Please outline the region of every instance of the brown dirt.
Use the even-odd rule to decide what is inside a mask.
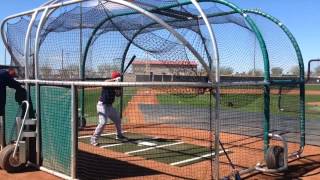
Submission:
[[[263,90],[261,89],[222,89],[221,92],[223,94],[262,94],[263,92]],[[301,92],[298,90],[282,90],[282,94],[295,95],[297,95]],[[306,93],[304,94],[309,95],[320,95],[320,91],[316,90],[308,90],[304,92]],[[271,89],[271,94],[279,94],[279,90],[277,90],[273,89],[272,91]]]
[[[2,170],[0,170],[0,179],[5,180],[43,180],[57,180],[61,179],[57,177],[41,171],[37,171],[33,169],[29,169],[25,172],[19,173],[7,173],[6,171]]]
[[[119,177],[127,179],[137,179],[141,178],[158,179],[210,179],[211,161],[207,160],[182,167],[176,167],[166,164],[150,160],[143,159],[142,157],[131,156],[105,149],[94,147],[83,143],[79,143],[79,150],[88,154],[92,153],[97,154],[103,158],[111,158],[113,163],[125,163],[121,166],[129,167],[136,170],[134,171],[138,174],[124,176],[121,168],[114,169],[113,171],[118,173]],[[188,128],[182,128],[161,124],[128,124],[123,127],[128,132],[144,134],[155,137],[159,137],[167,139],[178,139],[184,142],[201,146],[209,147],[212,145],[210,133],[207,131]],[[221,133],[221,140],[225,148],[231,151],[230,157],[238,169],[243,169],[254,166],[258,162],[263,159],[263,142],[261,138],[225,133]],[[312,146],[307,146],[305,149],[304,158],[290,163],[290,167],[288,172],[284,174],[276,174],[277,178],[289,177],[297,178],[310,174],[320,172],[320,147]],[[223,176],[229,175],[232,171],[227,159],[223,154],[220,158],[220,174]],[[263,178],[270,179],[270,175],[260,174],[253,174],[251,175],[246,175],[245,178]],[[293,152],[299,148],[299,145],[294,143],[288,143],[289,152]],[[108,167],[109,169],[101,168],[101,174],[111,171],[112,167]],[[305,166],[303,173],[296,173],[298,167],[302,168]],[[108,131],[114,131],[114,127],[108,127]],[[271,144],[280,144],[276,141],[272,141]],[[102,165],[100,160],[97,165],[98,166]],[[313,162],[312,167],[308,168],[310,166],[310,162]],[[87,170],[88,167],[82,167]],[[142,172],[150,172],[145,174]]]
[[[93,178],[95,175],[101,179],[211,179],[211,161],[208,160],[182,167],[177,167],[136,156],[132,156],[117,152],[92,146],[84,143],[79,143],[78,170],[80,179]],[[139,104],[157,104],[156,94],[163,93],[174,93],[181,92],[181,89],[163,91],[163,90],[140,89],[130,102],[124,112],[125,115],[128,119],[128,123],[124,126],[124,130],[134,133],[139,133],[151,136],[155,136],[167,139],[179,139],[187,143],[208,147],[212,146],[212,137],[208,131],[199,130],[188,128],[182,128],[161,124],[145,124],[143,114],[139,108]],[[238,169],[243,169],[254,166],[258,162],[263,159],[263,142],[261,138],[225,133],[221,133],[221,140],[227,150],[231,150],[230,157]],[[306,146],[302,158],[295,160],[291,159],[289,165],[289,169],[286,173],[271,174],[255,173],[243,176],[246,179],[320,179],[320,147],[314,146]],[[29,179],[27,180],[39,179],[54,180],[59,178],[40,171],[30,171],[23,173],[10,174],[0,169],[0,179]],[[221,93],[248,94],[261,94],[262,90],[252,89],[224,89]],[[221,162],[220,167],[220,175],[229,175],[232,171],[225,155],[219,157]],[[94,130],[95,126],[89,126],[81,131],[78,135],[90,135]],[[292,152],[298,149],[299,145],[292,143],[288,143],[289,151]],[[306,94],[313,95],[320,95],[319,91],[307,91]],[[115,131],[113,125],[105,127],[107,132],[111,132]],[[295,94],[299,94],[298,90],[292,90],[282,93]],[[185,92],[195,93],[193,88]],[[271,93],[276,94],[279,92],[273,89]],[[320,105],[319,101],[311,105]],[[276,140],[271,144],[279,144]],[[90,174],[91,169],[94,174]]]
[[[119,164],[115,160],[128,163],[124,166],[127,168],[128,166],[136,169],[135,172],[139,174],[137,169],[145,171],[152,171],[155,173],[148,174],[144,174],[142,178],[159,179],[186,179],[190,178],[195,179],[210,179],[210,162],[209,160],[183,167],[179,167],[171,166],[167,164],[158,162],[151,160],[147,160],[140,157],[132,156],[121,153],[115,152],[110,150],[94,147],[83,143],[79,143],[79,149],[84,152],[89,153],[93,152],[103,157],[107,157],[113,159],[113,163]],[[207,147],[210,146],[210,135],[207,131],[197,130],[192,130],[192,132],[188,129],[178,128],[171,126],[156,124],[142,124],[138,125],[137,124],[133,125],[125,125],[124,128],[128,132],[144,134],[150,136],[174,140],[175,139],[180,139],[187,143],[194,144]],[[129,176],[125,177],[120,176],[124,172],[120,172],[120,168],[115,170],[119,175],[120,177],[127,179],[135,179],[140,177]],[[114,130],[113,127],[108,127],[113,129],[106,129],[108,130]],[[84,166],[82,169],[86,169]],[[110,166],[105,168],[111,168]],[[139,172],[142,174],[144,172]]]
[[[254,173],[243,178],[253,180],[257,179],[268,180],[289,179],[294,179],[315,180],[320,180],[320,147],[314,146],[306,146],[304,152],[302,156],[302,158],[298,159],[291,160],[289,164],[288,170],[286,172],[274,174],[262,173]]]
[[[139,108],[139,104],[158,104],[158,100],[157,100],[155,92],[148,89],[139,89],[137,92],[128,103],[128,105],[124,111],[124,116],[127,117],[129,123],[135,124],[139,124],[144,123],[144,118],[143,114]]]
[[[94,178],[107,179],[211,179],[211,161],[208,160],[182,167],[177,167],[136,156],[132,156],[117,152],[92,146],[84,143],[79,143],[78,168],[80,179]],[[161,124],[125,124],[124,129],[129,132],[137,133],[169,139],[178,139],[191,144],[208,147],[212,146],[210,133],[207,131],[188,128],[182,128]],[[262,148],[263,144],[261,138],[225,133],[221,133],[221,140],[225,148],[231,151],[230,157],[238,169],[242,169],[253,166],[263,158]],[[289,165],[289,169],[286,173],[268,174],[255,173],[243,176],[244,179],[311,179],[320,179],[320,147],[314,146],[306,146],[302,159],[295,160],[291,159]],[[0,179],[27,179],[31,180],[42,179],[52,180],[59,179],[46,173],[38,171],[30,171],[25,173],[9,174],[0,169]],[[225,155],[220,156],[220,175],[229,175],[232,171]],[[94,126],[87,128],[79,133],[81,135],[91,134],[94,129]],[[297,144],[289,143],[289,151],[294,151],[299,147]],[[106,129],[107,132],[114,132],[114,127],[109,125]],[[278,144],[278,141],[273,141],[272,144]]]
[[[320,102],[308,102],[305,104],[312,106],[320,106]]]

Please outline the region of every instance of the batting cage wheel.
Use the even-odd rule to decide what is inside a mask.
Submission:
[[[266,158],[266,164],[268,169],[277,169],[284,166],[284,148],[280,146],[270,146],[267,151]]]
[[[0,152],[0,165],[2,169],[7,171],[8,172],[18,172],[22,171],[25,167],[26,164],[24,163],[20,163],[19,158],[19,154],[17,153],[14,158],[13,155],[13,154],[15,146],[16,145],[12,144],[7,146]]]

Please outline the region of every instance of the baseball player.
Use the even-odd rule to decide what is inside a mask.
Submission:
[[[97,141],[103,131],[109,117],[114,123],[117,131],[116,139],[123,140],[127,139],[126,138],[122,133],[121,120],[120,115],[117,111],[112,105],[114,103],[116,95],[117,97],[121,96],[121,88],[117,87],[103,87],[101,93],[101,95],[97,104],[97,108],[99,123],[96,128],[92,137],[91,138],[91,144],[95,146],[99,146]],[[119,72],[115,71],[111,73],[111,79],[105,81],[110,82],[118,81],[121,75]]]
[[[0,116],[4,116],[5,112],[6,96],[6,87],[8,87],[12,88],[16,90],[16,94],[15,95],[16,101],[21,103],[26,97],[25,89],[23,88],[19,82],[14,79],[17,75],[16,71],[14,68],[10,68],[6,70],[0,70]]]

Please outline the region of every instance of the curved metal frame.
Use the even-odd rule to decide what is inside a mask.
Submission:
[[[35,40],[35,53],[34,51],[35,55],[35,77],[36,81],[39,77],[39,59],[40,43],[40,39],[41,31],[48,18],[57,8],[52,8],[51,10],[48,6],[44,9],[44,10],[40,19],[36,33]],[[49,2],[49,4],[53,4],[57,2],[59,0],[53,0]],[[45,6],[47,4],[46,2]],[[50,11],[48,10],[50,9]]]
[[[206,1],[219,3],[227,6],[234,10],[243,16],[255,34],[259,42],[260,48],[261,48],[264,61],[264,77],[266,84],[265,83],[264,100],[264,114],[265,118],[264,125],[264,151],[266,152],[268,148],[269,144],[269,138],[268,134],[269,132],[270,108],[269,110],[270,104],[270,74],[269,70],[270,68],[267,50],[266,45],[263,38],[261,33],[256,25],[250,17],[246,14],[239,8],[231,3],[220,0],[205,0],[199,2],[206,2]],[[216,46],[216,42],[211,25],[208,20],[206,16],[198,3],[192,0],[191,1],[196,7],[204,19],[210,35],[211,41],[213,44],[214,51],[214,56],[216,59],[216,64],[217,62],[216,68],[218,69],[216,72],[216,83],[219,84],[220,82],[219,64],[218,55],[218,51]],[[84,79],[84,71],[86,58],[88,49],[91,43],[93,37],[101,26],[108,20],[104,20],[103,22],[99,24],[91,35],[86,47],[82,65],[82,74]],[[212,71],[205,66],[204,66],[209,75],[209,77],[213,83],[213,78]],[[220,96],[219,95],[219,86],[216,93],[216,101],[219,101]],[[219,132],[219,124],[214,127],[216,127],[215,132]],[[205,63],[196,56],[202,65],[205,65]],[[219,103],[217,103],[216,111],[220,112],[219,111]],[[216,140],[219,140],[219,133],[215,135]],[[219,152],[219,147],[220,146],[216,145],[215,150]],[[216,120],[220,119],[219,118],[219,113],[216,113]],[[122,58],[123,62],[121,64],[123,69],[125,58]],[[219,169],[219,164],[217,164],[216,168]],[[185,4],[191,4],[190,2]],[[114,0],[110,2],[115,2]],[[216,176],[219,177],[219,174]]]
[[[245,12],[255,14],[265,18],[276,24],[287,36],[291,42],[296,53],[299,65],[300,71],[300,79],[298,83],[299,83],[300,91],[300,129],[301,133],[300,138],[300,148],[297,152],[297,155],[300,155],[303,151],[305,144],[305,79],[304,64],[302,54],[299,46],[295,38],[288,28],[279,20],[276,18],[266,13],[259,10],[244,10]]]
[[[39,64],[39,59],[38,61],[39,55],[40,39],[40,35],[42,28],[46,21],[49,10],[49,8],[46,8],[43,13],[41,18],[36,32],[35,43],[35,78],[37,81],[39,77],[38,76],[39,71],[38,73],[39,68],[38,66]]]
[[[235,12],[233,13],[238,13],[243,16],[253,32],[254,32],[256,36],[259,41],[260,46],[262,50],[263,59],[264,59],[265,72],[264,77],[265,75],[265,81],[269,83],[270,80],[269,65],[268,55],[265,43],[261,34],[261,33],[258,28],[250,17],[239,8],[233,4],[225,1],[223,0],[199,0],[199,2],[212,2],[219,3],[228,7],[234,10]],[[83,64],[85,66],[86,59],[87,53],[89,47],[88,47],[91,43],[93,37],[101,26],[107,21],[111,18],[106,18],[106,19],[102,21],[96,26],[89,39],[87,43],[86,48],[84,53]],[[188,1],[178,4],[181,5],[187,5],[193,3],[189,1]],[[171,8],[177,6],[175,5],[172,5],[163,7],[164,8]],[[123,14],[123,15],[136,14],[134,13],[128,13],[127,14]],[[207,28],[212,30],[210,25],[210,27],[207,26]],[[211,42],[215,42],[214,38]],[[115,3],[118,0],[114,0]],[[217,50],[214,51],[218,52]],[[84,69],[84,67],[81,68]]]
[[[270,104],[270,84],[274,83],[270,79],[270,70],[269,59],[266,45],[261,33],[257,26],[247,13],[257,14],[266,18],[277,24],[287,35],[295,49],[298,58],[300,70],[300,98],[301,112],[304,112],[304,68],[303,61],[300,49],[294,37],[288,29],[288,28],[275,18],[265,13],[254,10],[243,10],[231,3],[224,0],[190,0],[181,2],[179,5],[187,5],[192,3],[198,10],[205,23],[210,36],[211,41],[213,48],[213,56],[216,61],[216,84],[220,83],[219,76],[220,78],[219,69],[219,56],[216,41],[212,27],[206,15],[198,2],[210,2],[222,4],[234,10],[235,11],[230,14],[235,13],[242,15],[257,38],[261,49],[264,62],[264,82],[265,80],[264,88],[264,117],[265,121],[264,128],[264,149],[268,149],[269,139],[268,135],[269,131],[269,124],[270,114],[269,110]],[[11,55],[12,53],[4,33],[4,27],[6,22],[11,19],[17,17],[29,14],[33,14],[29,24],[25,40],[24,57],[25,55],[25,78],[29,79],[27,68],[28,64],[30,35],[34,21],[40,11],[44,11],[37,31],[35,43],[35,53],[36,79],[38,79],[38,58],[40,45],[39,38],[42,27],[49,15],[47,15],[49,10],[55,8],[72,4],[84,2],[90,0],[72,0],[65,2],[56,3],[57,1],[52,0],[33,10],[7,17],[6,19],[2,21],[1,28],[1,35],[5,45]],[[213,76],[210,69],[194,48],[190,45],[188,41],[164,21],[155,15],[132,3],[124,0],[108,0],[111,2],[123,5],[136,11],[152,19],[173,34],[182,44],[188,48],[191,52],[199,61],[210,75],[210,79],[213,81]],[[93,37],[101,26],[108,20],[103,21],[94,30],[87,44],[82,62],[83,78],[85,74],[84,71],[87,53]],[[301,114],[301,130],[302,128],[301,137],[301,149],[303,149],[305,136],[303,119],[304,121],[304,113]],[[127,57],[124,53],[121,66],[124,66],[124,62]],[[125,50],[128,51],[132,42],[129,42]],[[14,56],[12,60],[16,60]]]
[[[125,4],[129,3],[129,4],[134,6],[132,7],[128,6],[126,7],[132,8],[135,6],[135,7],[140,9],[141,10],[135,9],[135,10],[143,14],[152,19],[156,22],[162,26],[175,36],[183,45],[187,47],[190,51],[199,61],[208,72],[210,72],[209,67],[198,53],[186,39],[181,35],[177,32],[169,25],[161,19],[151,13],[129,2],[125,2]],[[108,17],[102,21],[96,26],[89,39],[86,46],[83,59],[82,66],[82,78],[84,78],[85,74],[84,69],[85,71],[85,65],[89,48],[91,43],[92,43],[93,38],[101,26],[102,26],[108,21],[115,17]],[[118,4],[123,0],[111,0],[108,2],[112,2]],[[212,75],[210,78],[214,79],[213,78]],[[121,63],[124,64],[124,62]]]
[[[35,79],[38,80],[39,78],[39,59],[40,37],[41,31],[48,18],[57,8],[52,8],[54,9],[49,10],[49,8],[46,8],[43,13],[39,22],[37,32],[36,30],[35,43]],[[40,125],[41,127],[40,112],[40,87],[38,83],[36,83],[36,112],[37,116],[36,117],[37,121],[36,128],[37,137],[36,144],[36,163],[39,167],[40,166],[41,156],[41,147],[40,142],[41,136]],[[54,0],[52,3],[56,2],[58,0]]]
[[[265,81],[264,102],[264,147],[265,152],[267,151],[269,144],[269,139],[268,135],[269,131],[270,109],[269,110],[270,104],[270,74],[269,70],[270,68],[267,50],[266,45],[263,38],[261,33],[256,25],[253,20],[238,7],[228,2],[221,0],[203,0],[202,2],[214,2],[222,4],[227,6],[234,10],[243,16],[253,32],[254,32],[259,42],[260,48],[261,48],[264,61],[264,77]],[[82,78],[84,78],[85,72],[85,63],[88,49],[91,43],[93,37],[99,29],[107,20],[101,23],[96,27],[89,40],[86,47],[82,64]],[[200,56],[195,56],[205,68],[209,75],[211,80],[213,81],[212,71],[207,67],[205,63]],[[213,33],[211,26],[208,21],[208,19],[206,23],[209,33]],[[163,26],[168,30],[167,28],[171,28],[172,32],[170,32],[177,36],[181,35],[177,33],[173,33],[176,31],[169,26],[167,27]],[[204,15],[204,14],[199,4],[197,8],[199,12],[200,10],[200,14]],[[216,42],[214,37],[210,36],[212,43]],[[215,52],[214,56],[218,56],[216,48],[213,52]],[[217,71],[217,77],[215,78],[220,78],[219,71]],[[188,47],[187,41],[183,44],[189,48],[193,46]],[[117,3],[119,1],[113,0],[109,2]],[[148,14],[153,15],[148,12],[141,9],[142,10]],[[219,95],[215,98],[219,101]],[[215,138],[219,138],[219,134],[217,134]],[[127,5],[131,5],[135,6],[134,4],[130,3]],[[216,132],[219,132],[219,129],[215,129]],[[164,25],[167,23],[163,22],[164,23],[160,25]],[[182,39],[178,39],[183,42],[183,37]],[[194,54],[198,52],[194,52],[190,51]],[[218,94],[219,92],[219,88],[217,88]],[[218,59],[216,61],[219,65]],[[191,4],[189,2],[185,4]],[[216,47],[216,43],[215,45],[212,47]],[[219,125],[215,126],[219,128]],[[216,149],[220,149],[217,146]],[[219,119],[218,115],[216,118]],[[216,113],[217,115],[220,113]],[[124,64],[124,62],[121,63]],[[208,25],[209,24],[209,28]],[[219,83],[219,79],[218,80]]]
[[[183,45],[187,47],[190,51],[199,61],[208,72],[210,72],[209,66],[207,65],[203,59],[199,54],[185,38],[169,25],[164,21],[148,11],[147,11],[132,3],[127,1],[121,0],[109,0],[109,2],[112,2],[118,4],[123,5],[127,7],[135,10],[143,14],[156,22],[157,22],[175,36]],[[213,78],[211,75],[211,80],[213,80]]]
[[[21,65],[17,59],[16,59],[14,55],[13,57],[13,53],[8,43],[7,38],[5,34],[4,28],[5,26],[6,21],[4,21],[6,20],[2,21],[1,26],[1,35],[4,45],[8,51],[12,58],[12,61],[13,59],[15,65],[19,67],[20,65],[21,67]]]
[[[6,22],[17,17],[34,14],[36,11],[37,13],[43,11],[47,8],[52,9],[52,8],[56,8],[61,6],[65,6],[77,3],[84,1],[90,1],[88,0],[69,0],[71,1],[60,3],[55,3],[58,1],[50,1],[47,3],[46,3],[39,7],[29,11],[27,11],[9,16],[7,17],[3,20],[2,19],[0,28],[1,32],[1,36],[3,40],[4,44],[6,48],[9,52],[12,58],[15,62],[17,65],[21,66],[19,62],[15,57],[13,54],[7,41],[7,39],[5,35],[5,31],[4,29]]]
[[[25,66],[25,79],[29,79],[28,68],[29,53],[31,52],[29,51],[30,45],[30,40],[32,28],[35,20],[38,14],[38,10],[36,10],[33,14],[29,24],[25,38],[24,50]]]
[[[307,83],[311,78],[310,76],[311,74],[311,63],[314,62],[320,62],[320,59],[312,59],[308,61],[308,65],[307,76],[307,81],[306,79]]]
[[[109,0],[109,3],[110,2],[126,6],[127,7],[133,9],[146,16],[150,18],[159,24],[164,28],[170,32],[172,34],[186,47],[190,50],[190,51],[198,60],[206,70],[207,71],[212,82],[213,82],[213,76],[209,67],[202,58],[199,54],[187,40],[180,34],[168,24],[164,21],[148,11],[145,10],[134,4],[130,2],[119,0]],[[91,43],[92,43],[93,38],[101,26],[103,26],[105,22],[106,22],[113,18],[114,17],[109,17],[104,20],[98,24],[92,33],[87,43],[84,54],[83,60],[81,63],[81,67],[80,72],[82,81],[85,77],[85,65],[89,48]],[[121,65],[121,69],[123,72],[123,66],[124,62],[122,62]],[[84,105],[83,100],[81,104],[82,108],[80,109],[83,109]],[[82,100],[83,98],[84,93],[82,91]],[[215,53],[218,50],[214,50]],[[82,113],[80,114],[83,114],[83,110]]]

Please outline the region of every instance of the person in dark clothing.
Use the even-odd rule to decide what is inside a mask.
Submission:
[[[103,87],[102,90],[101,95],[97,104],[97,110],[98,114],[99,122],[98,126],[97,126],[93,135],[91,138],[91,144],[95,146],[98,146],[97,140],[101,135],[107,122],[107,119],[110,118],[114,123],[117,131],[116,135],[116,139],[121,140],[126,139],[126,138],[122,133],[121,120],[119,112],[111,105],[114,103],[116,95],[117,97],[121,96],[121,88],[117,87]],[[116,72],[112,72],[111,77],[112,79],[106,81],[108,82],[112,82],[116,81],[120,78],[121,74],[120,73],[115,71]]]
[[[4,116],[5,112],[6,96],[6,87],[12,88],[16,90],[16,93],[15,98],[18,103],[21,104],[22,101],[26,99],[26,92],[19,82],[14,79],[15,78],[17,74],[15,69],[14,68],[10,68],[6,70],[3,70],[5,69],[0,70],[0,116]]]

